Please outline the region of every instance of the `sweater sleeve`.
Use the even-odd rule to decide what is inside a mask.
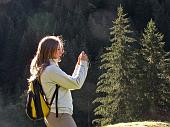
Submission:
[[[88,69],[88,63],[86,61],[82,61],[81,60],[80,65],[76,65],[75,69],[72,75],[73,76],[68,75],[57,66],[53,65],[51,65],[51,67],[49,69],[48,73],[49,77],[52,81],[53,82],[55,83],[53,84],[57,84],[62,87],[68,89],[80,89],[82,86],[86,78]]]

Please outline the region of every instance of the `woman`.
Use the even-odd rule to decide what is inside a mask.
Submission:
[[[57,83],[60,87],[59,86],[58,97],[58,104],[56,105],[55,100],[55,98],[51,106],[51,110],[49,114],[45,120],[46,125],[49,127],[77,127],[75,123],[73,117],[72,119],[73,109],[72,98],[70,90],[79,89],[81,88],[84,82],[87,75],[88,67],[88,58],[87,54],[83,51],[79,54],[78,60],[73,73],[71,76],[66,74],[65,72],[60,69],[58,64],[61,60],[61,58],[64,52],[63,46],[63,42],[61,38],[57,36],[47,36],[42,39],[39,43],[38,48],[36,54],[31,63],[30,70],[31,74],[31,78],[38,76],[40,76],[41,83],[48,100],[49,103],[55,90]],[[58,117],[56,117],[56,107],[57,105],[58,109]],[[68,65],[69,67],[69,62]]]

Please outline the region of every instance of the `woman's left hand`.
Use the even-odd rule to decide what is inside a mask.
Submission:
[[[88,57],[86,53],[83,51],[82,51],[79,56],[78,58],[78,62],[77,62],[79,65],[81,60],[86,61],[88,61]]]

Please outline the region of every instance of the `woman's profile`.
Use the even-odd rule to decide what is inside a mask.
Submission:
[[[57,105],[56,105],[55,100],[55,98],[51,106],[51,110],[49,114],[45,120],[47,127],[77,127],[77,126],[72,116],[73,112],[73,106],[72,99],[71,90],[80,89],[82,86],[86,78],[88,69],[88,57],[87,55],[83,50],[78,57],[78,60],[72,75],[70,75],[66,74],[63,70],[61,70],[58,63],[61,61],[61,58],[64,52],[63,44],[63,40],[58,36],[45,36],[39,43],[38,48],[36,53],[31,63],[30,68],[31,77],[35,77],[40,76],[41,83],[44,91],[48,100],[49,103],[52,98],[52,96],[56,88],[56,84],[60,86],[59,88],[58,95],[58,101]],[[57,112],[59,117],[55,117]],[[56,107],[57,106],[58,111],[56,112]],[[69,67],[69,62],[68,65]]]

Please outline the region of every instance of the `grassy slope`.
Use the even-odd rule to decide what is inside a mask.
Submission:
[[[138,122],[124,123],[119,123],[119,124],[104,126],[107,127],[170,127],[170,123],[160,122],[149,122],[145,121],[147,122]]]

